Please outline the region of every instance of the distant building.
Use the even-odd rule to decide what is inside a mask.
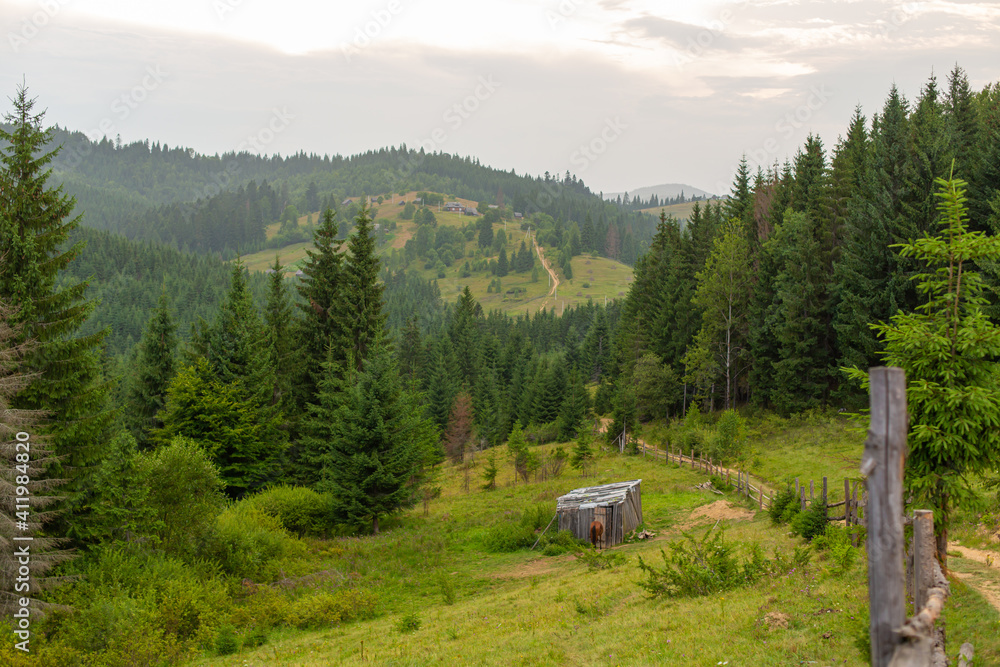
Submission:
[[[462,212],[466,215],[471,216],[476,216],[480,215],[476,207],[464,207]]]
[[[405,198],[398,203],[399,206],[404,206],[406,203]]]
[[[513,213],[514,219],[523,219],[523,214],[519,212],[515,212]]]
[[[353,199],[347,198],[341,202],[341,206],[345,206],[353,203]]]
[[[299,278],[303,277],[305,275],[303,271],[302,270],[298,270],[295,272],[295,276]]]
[[[444,206],[444,211],[451,212],[464,212],[466,207],[458,202],[447,202]]]
[[[497,209],[500,207],[497,205],[488,205],[488,208],[491,209]]]
[[[375,223],[374,226],[374,231],[378,232],[380,229],[380,223]]]

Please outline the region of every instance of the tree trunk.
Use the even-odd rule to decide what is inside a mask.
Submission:
[[[379,535],[379,518],[377,514],[373,516],[373,534],[377,535],[378,533]]]

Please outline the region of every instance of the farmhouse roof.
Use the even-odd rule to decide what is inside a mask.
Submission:
[[[641,479],[596,486],[575,489],[557,499],[557,512],[566,509],[591,507],[615,503],[624,502],[629,491],[640,484]]]

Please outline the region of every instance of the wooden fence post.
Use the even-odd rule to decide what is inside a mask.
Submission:
[[[932,576],[936,547],[933,525],[933,512],[929,510],[915,510],[913,520],[913,580],[914,608],[916,612],[922,609],[927,602],[927,590],[935,584]]]
[[[905,374],[901,368],[879,367],[870,369],[870,424],[860,471],[866,477],[870,501],[866,511],[867,527],[867,548],[870,614],[871,661],[872,667],[888,667],[900,638],[898,631],[905,621],[903,510],[902,482],[908,420],[906,406]]]
[[[849,528],[851,525],[851,512],[850,489],[850,483],[849,479],[845,477],[844,482],[845,504],[845,528]]]
[[[692,447],[691,454],[691,464],[692,470],[695,469],[695,463],[694,450]]]

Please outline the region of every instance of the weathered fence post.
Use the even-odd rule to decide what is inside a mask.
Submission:
[[[932,574],[936,548],[933,524],[933,512],[929,510],[915,510],[913,520],[913,583],[914,605],[915,612],[921,610],[927,602],[927,590],[934,585]]]
[[[903,464],[908,423],[906,404],[905,375],[902,369],[890,367],[870,368],[870,424],[860,471],[867,479],[870,503],[866,510],[867,528],[867,549],[870,613],[871,661],[872,667],[887,667],[899,642],[899,630],[906,618],[905,613],[903,537],[903,498],[902,494]]]
[[[695,463],[694,450],[692,447],[691,454],[691,465],[692,469],[695,469]]]
[[[845,477],[844,482],[845,504],[845,528],[849,528],[851,525],[851,511],[850,488],[850,483],[849,479]]]

